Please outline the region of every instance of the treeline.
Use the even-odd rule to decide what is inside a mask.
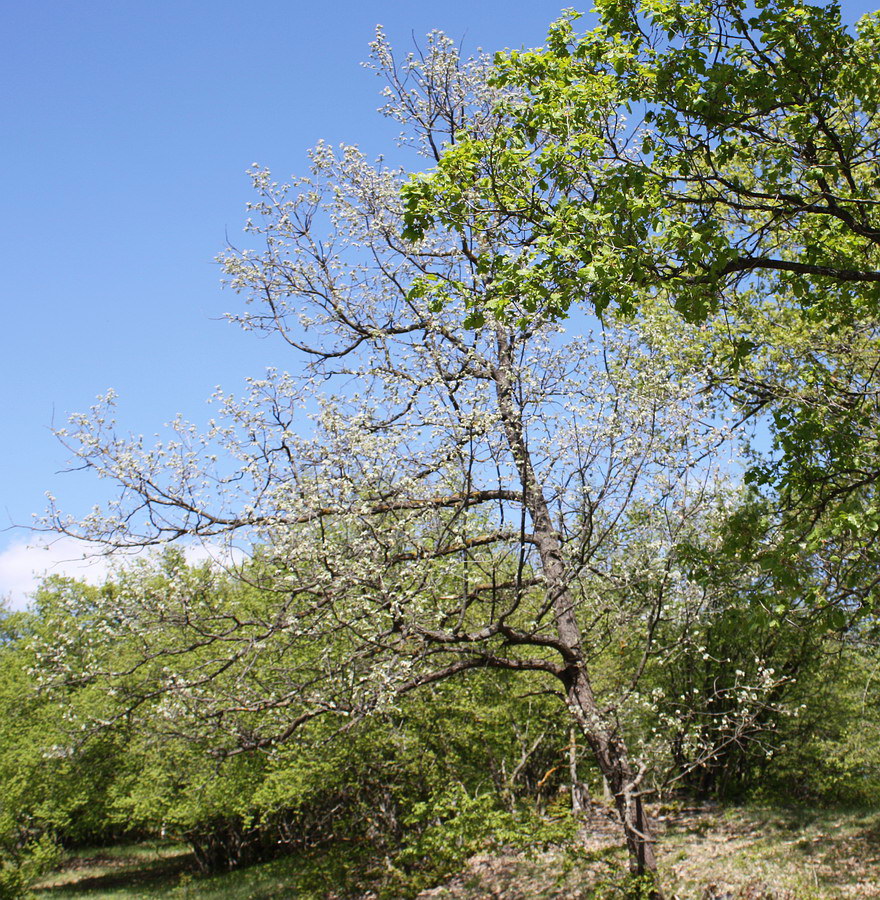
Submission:
[[[602,777],[579,734],[570,727],[559,689],[547,675],[478,670],[385,699],[366,715],[317,717],[299,731],[296,742],[278,742],[246,752],[223,751],[218,731],[242,734],[276,711],[232,707],[223,700],[240,692],[240,678],[265,693],[273,668],[307,662],[287,658],[279,645],[244,671],[216,672],[218,629],[195,640],[184,617],[160,654],[150,652],[147,621],[138,629],[112,614],[114,599],[133,589],[152,594],[152,603],[180,603],[181,586],[219,621],[254,621],[277,610],[278,596],[209,567],[190,567],[176,553],[136,567],[100,588],[54,578],[41,587],[32,610],[3,616],[0,652],[0,829],[2,896],[23,896],[30,881],[74,847],[160,836],[187,842],[203,871],[220,871],[291,853],[315,852],[339,861],[337,888],[379,884],[385,897],[409,896],[451,870],[488,841],[511,844],[564,843],[573,837],[580,807],[604,794]],[[880,696],[873,620],[834,629],[824,617],[780,616],[732,596],[722,609],[704,611],[677,653],[650,659],[625,735],[644,771],[644,784],[662,798],[801,800],[820,803],[872,803],[880,800]],[[621,630],[595,662],[600,680],[619,679],[628,636]],[[211,675],[210,698],[193,688],[196,669]],[[341,652],[330,638],[309,650],[317,656]]]

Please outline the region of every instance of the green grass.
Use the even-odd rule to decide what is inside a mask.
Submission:
[[[82,851],[68,859],[61,870],[43,879],[33,891],[39,900],[171,900],[266,900],[295,897],[299,900],[319,900],[326,897],[328,886],[341,887],[355,876],[357,858],[342,859],[338,852],[285,858],[227,873],[209,876],[199,873],[192,855],[184,846],[145,843]]]
[[[111,898],[131,898],[167,896],[169,887],[192,869],[193,861],[188,849],[181,845],[159,844],[150,842],[97,848],[84,848],[71,855],[65,862],[62,869],[43,879],[35,890],[36,896],[42,898]]]
[[[666,810],[659,855],[663,881],[669,895],[689,900],[722,895],[740,900],[864,900],[880,897],[880,809],[842,810],[785,809],[754,806],[703,811]],[[368,858],[368,847],[340,845],[215,876],[198,874],[192,856],[183,845],[146,843],[80,851],[35,890],[38,900],[275,900],[323,900],[360,894],[382,874],[382,861]],[[601,839],[593,830],[594,847],[568,855],[555,852],[485,854],[479,866],[467,868],[454,882],[458,886],[442,895],[475,900],[489,896],[507,896],[505,885],[517,885],[514,896],[555,897],[553,885],[581,886],[582,895],[626,870],[621,848]]]

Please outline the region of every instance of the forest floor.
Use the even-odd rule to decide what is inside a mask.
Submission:
[[[655,817],[660,838],[658,856],[664,887],[670,897],[682,900],[824,900],[834,898],[880,898],[880,811],[798,810],[759,808],[701,808],[660,809]],[[623,896],[615,886],[625,859],[616,825],[596,810],[583,827],[583,850],[574,854],[550,850],[537,854],[489,854],[472,857],[466,870],[442,885],[418,895],[420,900],[478,900],[485,897],[512,900],[611,898]]]
[[[670,900],[827,900],[835,898],[880,898],[880,811],[749,808],[659,808],[656,816],[661,836],[659,856],[664,885]],[[333,875],[311,861],[304,870],[293,857],[219,876],[198,876],[186,848],[143,844],[78,854],[36,888],[39,900],[150,900],[154,898],[197,900],[314,900],[357,896],[331,888]],[[472,857],[461,873],[418,895],[418,900],[606,900],[621,898],[619,874],[625,861],[615,824],[602,810],[594,810],[583,826],[582,839],[576,848],[531,848],[526,850],[486,852]],[[361,900],[377,896],[361,893]]]

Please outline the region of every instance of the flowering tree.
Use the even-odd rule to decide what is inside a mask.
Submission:
[[[263,244],[259,250],[230,250],[221,258],[231,287],[248,301],[237,322],[280,338],[299,359],[295,372],[268,370],[243,397],[219,396],[221,415],[204,436],[178,420],[175,440],[152,448],[114,433],[109,397],[63,434],[83,465],[120,485],[118,501],[77,523],[52,512],[52,527],[118,548],[140,547],[182,538],[244,539],[261,549],[241,575],[258,589],[223,599],[183,572],[159,580],[136,572],[94,613],[95,633],[129,634],[131,649],[108,676],[130,702],[158,701],[171,729],[200,734],[221,756],[278,746],[316,716],[358,717],[414,688],[476,668],[539,672],[554,684],[613,793],[635,873],[655,872],[654,839],[643,805],[643,778],[649,760],[631,757],[625,738],[630,716],[645,704],[637,688],[647,665],[681,653],[683,631],[705,598],[682,571],[676,548],[699,531],[717,500],[716,487],[730,428],[690,370],[688,354],[663,351],[690,336],[662,307],[646,312],[638,326],[598,326],[584,338],[561,331],[518,291],[508,224],[492,215],[454,237],[427,229],[416,241],[404,237],[403,173],[370,164],[356,148],[319,146],[311,153],[312,175],[283,185],[255,166],[249,232]],[[431,34],[426,53],[396,64],[381,33],[373,57],[387,81],[385,113],[402,122],[405,141],[433,158],[463,135],[476,140],[499,126],[498,90],[487,84],[485,60],[461,63],[450,41]],[[594,665],[625,632],[628,651],[617,655],[618,676],[597,686]],[[515,324],[494,317],[486,300],[502,292],[523,313]],[[47,661],[64,666],[64,646],[47,650]],[[773,688],[762,669],[760,682],[742,690],[765,692]]]
[[[878,195],[880,17],[864,15],[854,31],[843,23],[838,2],[714,0],[599,0],[599,28],[579,34],[573,12],[552,26],[545,49],[498,54],[495,79],[528,97],[500,101],[510,117],[491,134],[457,142],[430,172],[407,185],[409,234],[442,220],[454,234],[486,220],[503,221],[516,254],[504,251],[494,265],[521,283],[520,295],[563,319],[574,306],[633,311],[663,295],[687,322],[703,322],[721,336],[713,370],[749,415],[768,421],[776,454],[752,471],[752,479],[777,491],[789,508],[790,541],[837,541],[842,533],[860,548],[865,583],[872,586],[878,528],[877,319],[880,279]],[[497,313],[520,316],[522,307],[503,290],[477,299]]]

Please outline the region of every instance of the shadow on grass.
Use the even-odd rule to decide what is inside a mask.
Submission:
[[[74,861],[65,867],[64,875],[75,874],[78,869],[89,870],[107,868],[111,870],[98,874],[90,874],[38,886],[38,896],[47,898],[54,897],[78,896],[84,894],[104,895],[109,892],[157,889],[174,884],[181,874],[197,872],[192,854],[179,854],[169,857],[148,860],[135,858],[113,857],[99,855]]]
[[[206,874],[199,872],[192,853],[178,851],[164,856],[154,848],[133,846],[97,849],[92,853],[68,860],[64,868],[35,888],[35,895],[42,900],[146,900],[176,897],[192,900],[266,900],[296,897],[300,900],[317,900],[325,897],[331,889],[340,890],[346,896],[362,883],[370,882],[369,875],[363,865],[372,861],[365,851],[343,853],[323,850],[305,854],[296,854],[224,873]]]

